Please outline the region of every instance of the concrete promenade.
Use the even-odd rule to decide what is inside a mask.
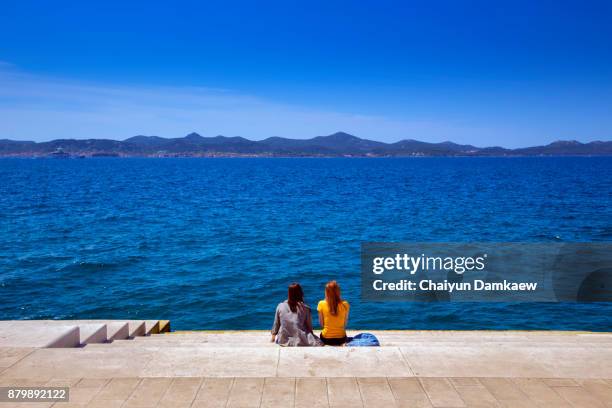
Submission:
[[[519,331],[371,331],[381,340],[381,348],[322,347],[322,348],[282,348],[270,343],[268,331],[176,332],[177,333],[152,334],[104,342],[97,341],[76,347],[47,348],[58,339],[46,339],[42,332],[24,324],[41,344],[24,342],[24,347],[15,342],[15,327],[0,321],[0,332],[12,326],[12,340],[0,334],[0,386],[64,385],[70,387],[71,403],[56,403],[55,406],[74,406],[74,407],[612,407],[612,333],[520,332]],[[0,407],[52,406],[51,403],[0,403]],[[74,324],[86,327],[88,335],[99,332],[91,321]],[[126,330],[114,321],[112,333]],[[74,325],[66,324],[66,332],[74,335]],[[146,327],[154,331],[154,321]],[[55,338],[59,329],[53,328]],[[58,323],[47,323],[46,328]]]

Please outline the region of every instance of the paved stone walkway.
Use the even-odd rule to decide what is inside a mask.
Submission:
[[[70,386],[71,403],[0,403],[0,407],[134,407],[309,407],[565,407],[612,408],[612,333],[532,332],[374,331],[381,341],[381,347],[361,347],[283,348],[269,342],[269,333],[265,331],[192,332],[159,334],[73,348],[18,347],[16,339],[5,337],[5,346],[0,345],[0,386]],[[49,340],[40,332],[39,339]]]
[[[45,382],[29,380],[18,380],[10,385],[27,386],[69,386],[71,401],[67,403],[0,403],[0,407],[77,407],[104,408],[157,407],[161,408],[256,407],[293,407],[297,408],[338,407],[549,407],[570,407],[601,408],[612,407],[612,381],[599,379],[469,378],[465,377],[417,378],[382,377],[370,378],[296,378],[288,377],[244,378],[193,377],[171,378],[157,377],[153,378],[87,378],[67,380],[55,379]]]

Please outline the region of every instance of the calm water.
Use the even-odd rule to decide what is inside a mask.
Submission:
[[[303,284],[308,302],[314,305],[322,297],[324,283],[333,277],[338,280],[352,306],[350,327],[359,328],[420,328],[471,329],[484,328],[612,330],[612,304],[390,304],[360,302],[359,251],[361,241],[612,241],[612,158],[429,158],[425,159],[138,159],[36,160],[0,159],[0,319],[93,318],[170,318],[175,329],[217,328],[266,329],[271,326],[274,308],[285,296],[287,284],[295,280]]]

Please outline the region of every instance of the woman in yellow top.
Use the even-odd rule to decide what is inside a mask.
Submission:
[[[325,288],[325,300],[321,300],[318,304],[317,309],[319,317],[319,322],[322,328],[320,338],[325,345],[343,345],[347,340],[345,328],[347,324],[350,306],[348,302],[341,299],[340,292],[340,288],[336,281],[329,281]]]

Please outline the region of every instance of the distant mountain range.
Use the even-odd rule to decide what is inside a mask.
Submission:
[[[386,143],[360,138],[343,132],[339,132],[326,136],[319,136],[309,139],[293,139],[278,137],[271,137],[257,142],[241,137],[228,137],[224,136],[206,137],[193,133],[181,138],[166,138],[155,136],[135,136],[122,141],[103,139],[60,139],[39,143],[28,141],[0,140],[0,157],[89,157],[106,156],[129,157],[401,157],[426,156],[612,156],[612,141],[598,141],[587,143],[581,143],[577,141],[558,141],[547,145],[513,149],[498,147],[477,147],[470,145],[462,145],[451,142],[431,143],[408,139],[393,143]]]

